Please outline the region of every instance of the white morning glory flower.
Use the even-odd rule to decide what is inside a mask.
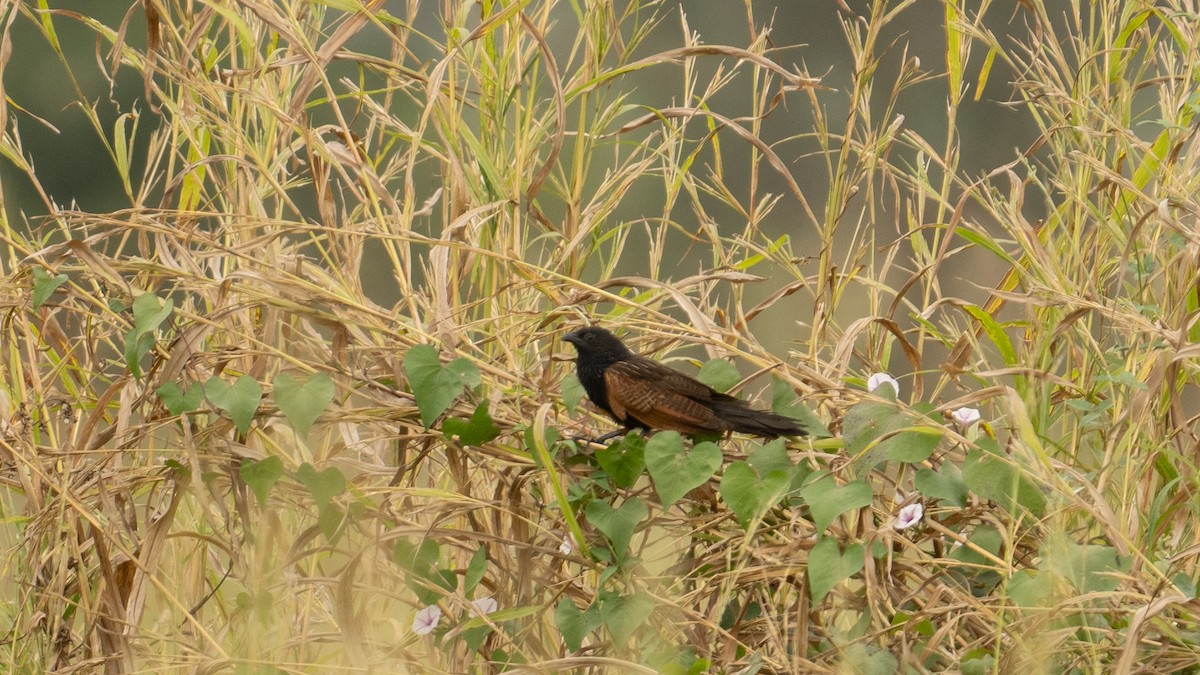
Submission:
[[[922,519],[924,512],[923,504],[919,502],[914,503],[903,507],[898,511],[893,524],[894,529],[901,530],[909,528],[915,525]]]
[[[965,427],[977,422],[981,419],[980,411],[976,408],[966,407],[961,407],[951,412],[951,416],[954,421]]]
[[[412,626],[412,631],[418,635],[425,635],[431,633],[436,628],[440,621],[442,614],[442,610],[436,605],[430,605],[418,611],[414,618]]]
[[[472,602],[472,605],[475,611],[482,615],[488,615],[498,610],[498,604],[496,600],[490,597],[483,597]]]
[[[890,384],[897,398],[900,394],[900,386],[898,381],[888,373],[884,372],[879,372],[871,375],[867,381],[867,388],[869,392],[875,392],[882,384]]]

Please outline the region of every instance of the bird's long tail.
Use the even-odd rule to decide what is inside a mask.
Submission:
[[[754,409],[739,399],[723,395],[712,402],[712,408],[715,415],[728,423],[733,431],[770,438],[782,436],[799,436],[807,433],[798,420],[766,411]]]

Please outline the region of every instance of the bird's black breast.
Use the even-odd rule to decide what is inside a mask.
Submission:
[[[577,361],[577,377],[591,401],[610,415],[614,416],[608,401],[604,372],[611,363],[606,360],[602,360],[590,355],[581,355]]]

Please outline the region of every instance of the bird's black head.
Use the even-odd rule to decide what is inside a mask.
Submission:
[[[592,326],[579,329],[565,335],[563,339],[575,346],[576,349],[581,357],[597,357],[607,360],[617,361],[631,356],[632,352],[611,332],[599,327]]]

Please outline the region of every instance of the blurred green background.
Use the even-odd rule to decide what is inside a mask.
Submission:
[[[878,63],[854,64],[846,26],[867,21],[872,7],[863,3],[687,1],[661,3],[659,23],[638,50],[648,54],[679,47],[688,33],[707,45],[746,46],[763,23],[771,26],[772,60],[820,79],[827,90],[787,93],[763,123],[758,135],[780,155],[817,218],[836,223],[834,258],[849,257],[861,227],[877,227],[874,238],[885,244],[912,234],[899,229],[909,190],[883,184],[873,186],[878,193],[858,200],[874,222],[842,222],[841,214],[826,213],[831,161],[819,143],[811,105],[801,97],[814,96],[836,138],[844,131],[855,67],[875,67],[877,83],[894,81],[906,61],[917,59],[928,80],[902,89],[896,102],[889,101],[891,86],[870,93],[872,119],[857,123],[885,128],[880,118],[893,105],[901,132],[910,130],[943,154],[947,136],[945,10],[941,3],[895,3],[896,17],[881,34]],[[59,206],[100,214],[130,208],[100,134],[110,138],[120,116],[129,133],[137,123],[131,175],[142,175],[142,150],[158,124],[157,112],[146,103],[141,74],[124,65],[110,83],[98,63],[113,64],[110,47],[80,20],[53,19],[73,69],[74,80],[49,46],[38,25],[22,14],[11,29],[15,56],[4,74],[9,97],[25,109],[9,113],[50,200]],[[998,59],[981,92],[974,81],[963,82],[963,104],[955,116],[960,175],[980,176],[1018,157],[1037,140],[1037,128],[1022,107],[1009,105],[1014,77]],[[788,234],[796,252],[816,256],[821,239],[777,172],[760,170],[758,186],[749,185],[753,146],[726,132],[719,160],[705,147],[697,160],[702,168],[721,162],[723,182],[738,196],[784,195],[778,205],[757,226],[771,240]],[[678,279],[712,268],[713,260],[685,234],[709,226],[729,237],[745,228],[745,219],[720,199],[698,196],[711,222],[706,224],[689,200],[678,200],[669,217],[679,226],[671,232],[674,269],[648,270],[649,228],[635,228],[617,268],[618,273]],[[978,247],[968,247],[946,258],[938,274],[945,293],[981,305],[1004,271],[996,258]],[[628,73],[618,82],[633,116],[667,106],[693,104],[683,99],[681,67],[677,64]],[[122,26],[129,46],[144,49],[147,26],[140,3],[49,2],[50,9],[73,12],[111,27]],[[759,319],[759,337],[769,350],[782,355],[813,315],[812,303],[788,297]],[[0,162],[5,208],[11,220],[34,228],[49,208],[24,175],[7,162]],[[646,181],[635,184],[608,220],[655,223],[664,216],[662,182]],[[705,102],[709,109],[734,120],[752,114],[753,79],[742,75]],[[394,306],[400,293],[388,273],[363,275],[366,293],[382,306]],[[894,266],[870,274],[899,289],[915,270],[909,247],[901,246]],[[350,50],[386,58],[389,42],[378,30],[366,30],[348,43]],[[439,42],[447,41],[438,6],[427,2],[418,14],[417,29]],[[844,324],[871,313],[867,297],[859,295],[837,304],[836,317]],[[897,143],[886,160],[905,167],[931,163],[909,144]],[[317,222],[318,214],[311,191],[292,191],[290,197],[301,210],[299,220]],[[561,27],[548,34],[551,47],[565,63],[575,40]],[[778,289],[778,283],[750,283],[741,289],[748,304],[760,302]],[[726,58],[695,58],[700,82],[730,65]],[[388,270],[391,262],[370,244],[364,252],[365,270]],[[334,61],[328,76],[356,81],[361,75],[355,64]],[[442,178],[419,166],[418,185],[427,195],[441,187]],[[427,64],[445,56],[419,41],[412,41],[413,55]],[[97,132],[77,106],[78,99],[92,102],[103,128]],[[996,32],[1028,37],[1019,12]],[[333,122],[327,105],[308,110],[310,127]],[[946,351],[934,343],[924,356],[926,365],[941,363]],[[985,54],[976,50],[963,72],[979,74]],[[568,3],[562,3],[560,26],[576,25]],[[1032,222],[1043,215],[1041,203],[1030,202],[1025,215]],[[359,119],[350,100],[341,105],[352,128]],[[806,257],[794,260],[802,274],[817,273]],[[406,14],[404,2],[389,2],[383,7],[398,16]],[[585,267],[582,280],[595,284],[601,275]],[[687,132],[699,141],[704,125],[695,123]],[[591,166],[588,180],[604,175],[605,167]],[[905,331],[915,325],[901,312],[897,320]],[[150,204],[162,195],[163,185],[152,185]],[[414,107],[395,114],[415,119],[421,112]],[[551,220],[562,217],[553,204],[544,208]],[[470,26],[479,23],[479,7],[472,4]],[[622,136],[637,143],[641,130]],[[937,183],[938,166],[928,167]]]
[[[123,67],[110,83],[96,63],[113,59],[109,51],[81,21],[54,20],[74,69],[73,81],[33,21],[18,15],[12,28],[13,57],[4,75],[9,98],[25,110],[13,110],[26,156],[32,159],[50,198],[63,207],[73,204],[91,213],[116,211],[131,206],[112,170],[112,160],[87,120],[74,104],[79,93],[94,105],[109,137],[120,114],[135,113],[139,118],[138,142],[144,143],[156,125],[156,113],[146,105],[140,74]],[[869,10],[862,2],[842,9],[836,1],[749,2],[696,0],[664,3],[663,19],[642,50],[663,51],[681,43],[684,25],[705,44],[743,45],[750,39],[749,8],[756,23],[770,22],[775,61],[787,67],[799,65],[835,91],[817,93],[832,124],[844,119],[853,64],[842,24],[859,20],[852,13]],[[1016,108],[1008,105],[1011,77],[998,62],[986,87],[975,101],[975,84],[967,81],[968,95],[957,119],[963,170],[980,174],[1012,160],[1036,140],[1036,126]],[[886,30],[884,42],[892,44],[877,67],[883,82],[896,73],[905,58],[918,58],[926,71],[943,72],[945,59],[944,7],[930,1],[906,8]],[[903,93],[895,108],[904,116],[903,127],[912,129],[937,148],[946,141],[945,78],[934,78]],[[144,48],[147,28],[138,3],[78,1],[46,3],[48,7],[80,14],[110,26],[124,25],[129,45]],[[816,211],[821,209],[826,181],[822,157],[802,139],[783,143],[776,148]],[[0,166],[8,214],[34,220],[48,210],[25,176],[5,161]],[[678,88],[663,85],[664,68],[632,73],[623,83],[634,104],[657,107],[678,103]],[[805,106],[785,104],[765,120],[762,136],[772,142],[812,133],[813,121]],[[712,108],[731,118],[750,107],[744,99],[752,94],[746,77],[713,98]],[[634,219],[660,211],[657,195],[645,194],[642,201],[628,200],[622,206],[623,218]],[[792,204],[786,203],[768,218],[768,228],[803,238],[791,225]],[[386,54],[386,43],[380,36],[373,45],[369,34],[351,43],[351,49]],[[728,143],[725,159],[746,162],[752,148],[748,144]],[[427,23],[418,29],[436,35],[444,35],[431,2]],[[563,55],[572,47],[564,30],[552,34],[552,46]],[[775,194],[786,191],[779,177],[766,172],[764,189]],[[1009,26],[992,28],[1024,35],[1026,30],[1015,14]],[[354,66],[334,64],[332,76],[354,76]],[[713,69],[726,65],[716,59],[700,60],[698,67]],[[873,104],[876,111],[885,109],[887,90]],[[749,189],[745,183],[736,186],[736,173],[731,172],[730,187]],[[402,15],[400,1],[384,5]],[[972,63],[965,71],[978,73],[979,63]],[[680,213],[676,216],[686,224],[692,214]]]

